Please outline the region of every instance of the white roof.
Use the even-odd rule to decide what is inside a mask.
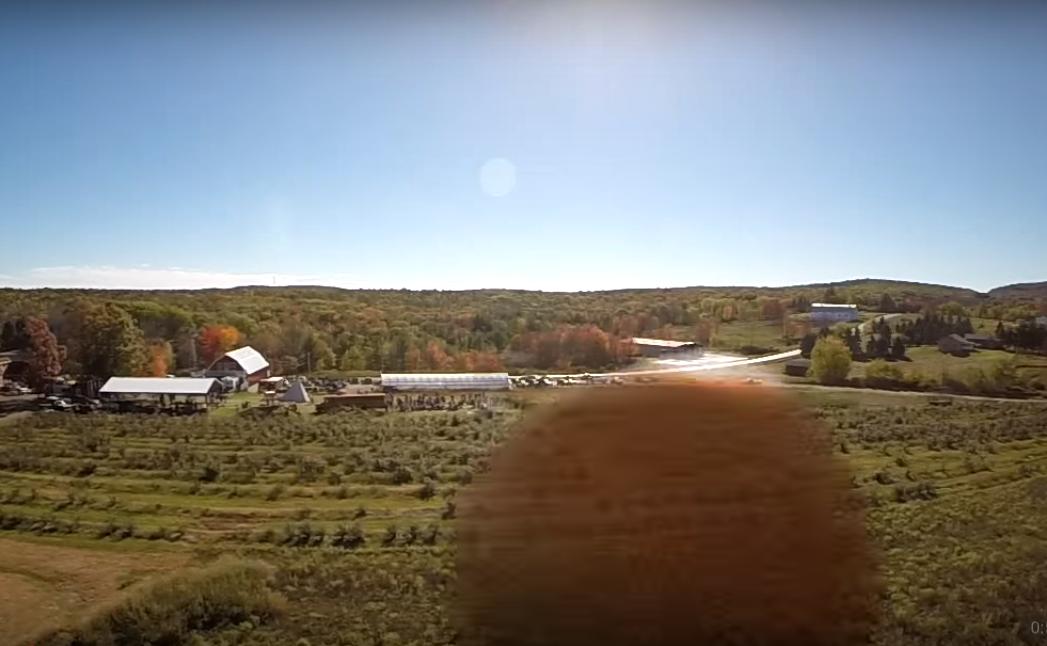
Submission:
[[[818,303],[812,303],[811,306],[813,308],[838,308],[857,309],[857,304],[840,304]]]
[[[214,378],[150,378],[128,377],[111,377],[102,387],[99,391],[102,394],[158,394],[181,395],[207,395],[217,384]]]
[[[694,342],[667,340],[637,337],[633,337],[631,342],[637,345],[653,346],[657,347],[676,348],[698,345]]]
[[[233,360],[249,375],[254,374],[266,368],[270,365],[263,355],[253,348],[249,346],[245,346],[228,352],[222,357],[227,357]]]
[[[381,387],[399,390],[507,390],[511,387],[508,373],[501,373],[412,373],[408,374],[400,373],[395,374],[381,373]]]

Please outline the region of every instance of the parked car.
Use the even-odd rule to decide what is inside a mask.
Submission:
[[[74,407],[72,403],[67,400],[59,398],[51,404],[53,409],[59,411],[68,411],[73,410]]]

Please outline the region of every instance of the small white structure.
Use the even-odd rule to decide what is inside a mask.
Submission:
[[[860,320],[857,305],[849,304],[839,304],[813,303],[811,306],[811,319],[813,324],[824,327],[841,322],[851,322]]]
[[[1035,317],[1035,324],[1040,327],[1047,328],[1047,315],[1042,316]]]
[[[288,386],[286,377],[276,376],[274,377],[268,377],[259,381],[259,389],[263,391],[285,391]]]
[[[311,402],[311,398],[305,388],[304,383],[300,380],[294,382],[282,396],[278,399],[283,402],[307,404]]]

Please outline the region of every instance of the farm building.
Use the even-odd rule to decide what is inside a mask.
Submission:
[[[15,381],[21,380],[26,374],[28,370],[30,357],[30,352],[23,350],[12,350],[10,351],[0,352],[0,386],[4,386],[4,379]]]
[[[205,372],[205,376],[214,378],[231,377],[238,380],[238,389],[243,390],[270,376],[270,364],[259,352],[248,345],[226,353],[215,361],[211,365]]]
[[[979,348],[988,349],[1003,349],[1003,342],[998,338],[992,335],[972,334],[965,334],[964,339]]]
[[[111,377],[98,392],[101,398],[119,403],[127,403],[148,401],[164,406],[187,407],[193,408],[214,403],[223,390],[221,384],[215,378],[157,378]]]
[[[702,346],[696,342],[688,341],[679,341],[647,338],[633,337],[631,342],[641,356],[656,358],[668,355],[700,355],[702,351]]]
[[[371,392],[369,393],[356,393],[332,395],[326,397],[323,401],[317,408],[318,412],[327,412],[339,409],[385,409],[387,406],[386,395],[382,393]]]
[[[269,377],[259,380],[259,389],[263,391],[274,391],[281,392],[285,391],[288,387],[287,379],[284,377],[277,376],[275,377]]]
[[[939,350],[944,353],[961,356],[965,356],[976,348],[975,344],[956,334],[952,334],[941,338],[937,342]]]
[[[857,306],[852,304],[839,304],[815,303],[811,305],[811,320],[815,325],[826,327],[841,322],[849,322],[856,321],[860,319]]]
[[[293,383],[279,399],[283,402],[296,403],[310,403],[311,399],[302,381],[298,380]]]
[[[508,373],[450,373],[446,374],[432,373],[381,373],[381,387],[387,392],[451,391],[488,391],[509,390],[511,386]]]
[[[811,365],[810,359],[794,359],[785,363],[784,370],[786,375],[798,377],[806,377]]]

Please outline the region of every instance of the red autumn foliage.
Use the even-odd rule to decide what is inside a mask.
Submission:
[[[525,333],[514,338],[511,344],[512,351],[529,354],[535,366],[542,369],[575,367],[598,368],[619,363],[627,357],[626,349],[617,337],[608,334],[595,325],[583,325],[581,326],[563,326],[554,330]]]
[[[205,327],[200,331],[199,342],[202,357],[206,363],[210,363],[236,347],[242,341],[242,333],[236,328],[229,325],[210,325]]]

